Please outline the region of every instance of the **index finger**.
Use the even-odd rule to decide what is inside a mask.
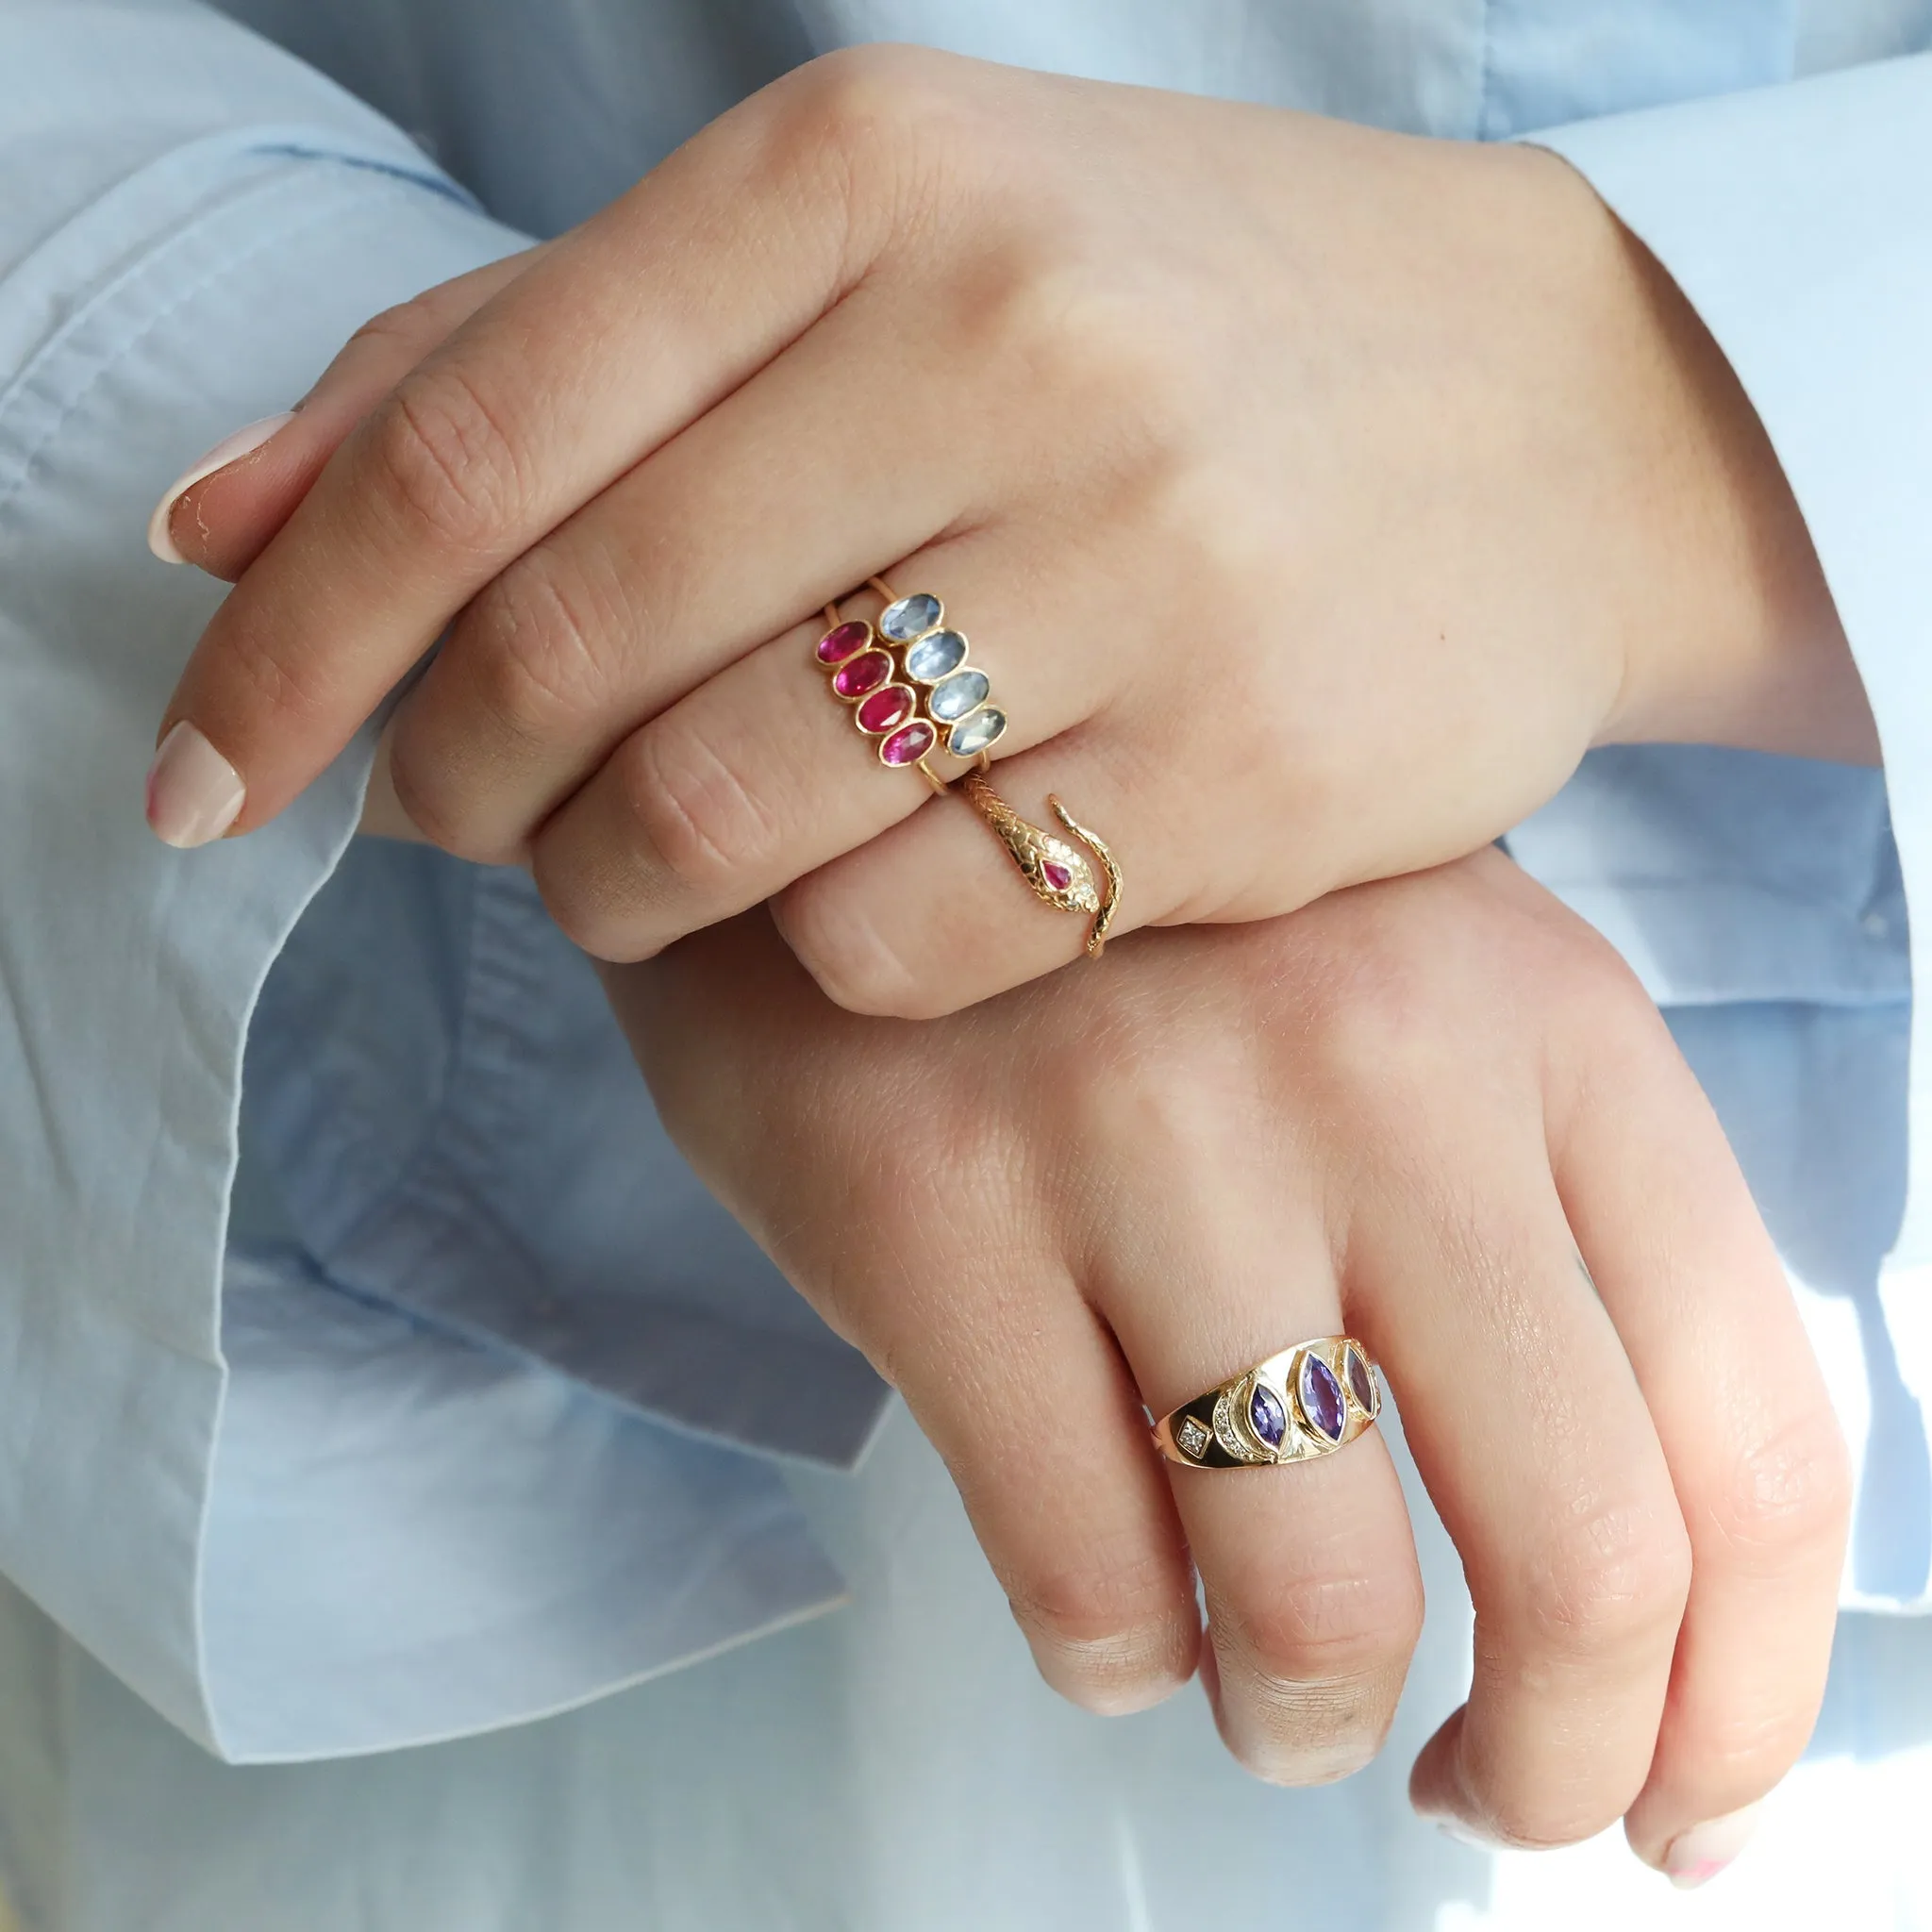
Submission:
[[[175,758],[242,801],[222,825],[243,832],[271,820],[331,761],[465,602],[533,542],[754,373],[841,297],[880,246],[888,197],[856,191],[875,174],[852,164],[855,137],[874,147],[891,86],[891,61],[817,62],[726,114],[529,270],[410,373],[350,436],[216,615],[191,658],[162,723],[160,740],[191,747]]]

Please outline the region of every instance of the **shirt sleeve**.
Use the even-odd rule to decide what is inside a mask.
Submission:
[[[1917,56],[1820,75],[1787,85],[1578,124],[1534,137],[1574,165],[1673,276],[1721,346],[1761,419],[1808,526],[1877,720],[1904,910],[1932,904],[1932,383],[1926,379],[1932,330],[1932,56]],[[1845,824],[1860,808],[1858,774],[1825,774],[1841,812],[1835,827],[1797,810],[1783,821],[1781,847],[1863,855],[1838,903],[1906,958],[1905,934],[1889,932],[1877,825],[1860,835]],[[1932,1050],[1920,1028],[1912,1048],[1908,1204],[1891,1261],[1900,1270],[1932,1264]],[[1923,947],[1901,990],[1924,996],[1932,951]]]
[[[1673,276],[1725,355],[1762,422],[1805,518],[1866,688],[1883,746],[1883,774],[1707,747],[1635,747],[1591,755],[1567,791],[1510,837],[1512,852],[1613,938],[1666,1008],[1711,1091],[1749,1099],[1724,1115],[1791,1269],[1862,1471],[1847,1600],[1885,1608],[1932,1607],[1932,1039],[1924,1025],[1932,946],[1909,944],[1909,917],[1932,906],[1932,56],[1910,56],[1754,91],[1584,122],[1530,137],[1568,159]],[[1837,1229],[1827,1243],[1806,1238],[1806,1202]]]
[[[379,117],[263,41],[184,0],[0,0],[0,1569],[163,1714],[226,1758],[283,1761],[447,1738],[545,1714],[833,1606],[843,1591],[765,1450],[849,1462],[885,1398],[853,1353],[816,1327],[669,1151],[590,975],[516,879],[352,836],[371,754],[365,741],[262,833],[196,853],[170,853],[143,826],[139,795],[157,718],[221,587],[147,555],[145,514],[172,475],[236,425],[288,407],[358,324],[405,296],[519,246]],[[601,1208],[582,1173],[591,1147],[603,1148]]]

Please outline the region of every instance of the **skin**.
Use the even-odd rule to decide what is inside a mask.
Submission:
[[[820,608],[874,574],[942,593],[1013,722],[998,747],[1000,789],[1033,819],[1054,789],[1130,861],[1120,926],[1272,917],[1347,884],[1428,866],[1481,846],[1553,794],[1591,743],[1689,738],[1854,759],[1876,757],[1871,718],[1802,523],[1750,405],[1675,289],[1565,164],[1541,152],[1401,138],[1306,116],[1006,70],[909,49],[874,48],[811,64],[732,110],[578,231],[377,321],[250,471],[280,497],[252,530],[224,512],[219,475],[176,508],[181,548],[241,580],[195,653],[163,724],[191,719],[246,781],[241,832],[273,816],[333,755],[448,625],[449,638],[396,719],[393,776],[410,820],[452,852],[529,864],[559,924],[595,955],[626,960],[774,894],[779,928],[824,991],[855,1011],[941,1014],[1063,964],[1081,943],[1075,921],[1041,922],[973,818],[870,758],[809,657]]]
[[[1523,1846],[1570,1842],[1623,1818],[1635,1850],[1657,1865],[1688,1828],[1759,1798],[1803,1749],[1823,1691],[1849,1505],[1846,1456],[1785,1281],[1718,1125],[1654,1009],[1606,944],[1495,851],[1430,873],[1346,891],[1281,921],[1137,937],[1083,970],[921,1026],[834,1009],[757,911],[606,977],[666,1122],[689,1158],[823,1315],[897,1386],[949,1464],[1047,1682],[1096,1711],[1128,1711],[1164,1697],[1199,1667],[1229,1750],[1260,1777],[1321,1783],[1361,1766],[1386,1735],[1423,1613],[1420,1580],[1397,1477],[1379,1432],[1310,1465],[1224,1473],[1172,1469],[1148,1453],[1146,1419],[1296,1338],[1354,1332],[1381,1361],[1419,1469],[1459,1549],[1477,1609],[1474,1690],[1414,1766],[1415,1804],[1484,1837]]]
[[[185,555],[238,579],[163,722],[191,718],[246,778],[245,832],[294,796],[452,619],[444,650],[397,713],[371,812],[473,858],[527,861],[566,930],[611,959],[610,995],[685,1150],[824,1314],[896,1383],[948,1459],[1048,1681],[1095,1709],[1137,1708],[1202,1669],[1229,1748],[1260,1776],[1317,1782],[1364,1762],[1387,1729],[1422,1609],[1411,1542],[1380,1441],[1305,1469],[1218,1476],[1153,1463],[1141,1421],[1298,1336],[1350,1329],[1380,1356],[1478,1604],[1475,1689],[1416,1765],[1417,1804],[1505,1842],[1567,1842],[1619,1818],[1649,1860],[1768,1790],[1803,1747],[1822,1688],[1847,1514],[1845,1457],[1779,1271],[1717,1127],[1653,1010],[1602,945],[1484,844],[1554,791],[1591,742],[1681,738],[1874,758],[1872,723],[1803,526],[1748,403],[1669,281],[1561,163],[885,49],[814,64],[728,115],[582,231],[377,318],[269,445],[183,496],[170,525]],[[1000,747],[1000,788],[1033,817],[1052,786],[1128,858],[1131,925],[1194,924],[1128,941],[1101,972],[1054,976],[1081,932],[1030,902],[972,816],[868,760],[808,658],[816,607],[875,571],[945,595],[1016,723]]]

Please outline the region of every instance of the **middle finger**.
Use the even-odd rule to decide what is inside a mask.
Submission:
[[[877,289],[858,291],[785,353],[530,548],[473,600],[398,717],[398,787],[436,842],[475,859],[518,858],[535,827],[576,790],[632,730],[833,598],[969,517],[987,495],[993,455],[975,442],[973,376],[939,337],[907,331]]]

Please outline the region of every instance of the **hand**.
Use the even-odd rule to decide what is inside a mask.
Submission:
[[[922,1026],[835,1012],[756,913],[606,976],[673,1135],[822,1314],[897,1385],[948,1464],[1048,1682],[1095,1710],[1128,1710],[1163,1697],[1195,1668],[1199,1640],[1191,1557],[1205,1584],[1209,1642],[1199,1659],[1225,1741],[1250,1770],[1286,1783],[1340,1777],[1373,1755],[1391,1719],[1423,1608],[1395,1470],[1378,1432],[1313,1463],[1251,1471],[1170,1470],[1150,1452],[1141,1398],[1156,1415],[1296,1340],[1348,1331],[1383,1363],[1417,1464],[1460,1551],[1477,1610],[1474,1689],[1417,1761],[1416,1803],[1515,1844],[1578,1840],[1623,1815],[1640,1854],[1678,1873],[1701,1858],[1691,1828],[1756,1801],[1802,1750],[1822,1692],[1848,1514],[1845,1454],[1790,1297],[1720,1131],[1657,1014],[1601,941],[1491,850],[1435,873],[1342,893],[1286,920],[1130,940],[1095,974],[1062,976]]]
[[[404,807],[436,842],[476,859],[527,858],[564,929],[600,957],[629,959],[775,893],[779,928],[831,997],[858,1011],[947,1012],[1074,957],[1083,927],[1037,905],[973,815],[875,759],[810,658],[821,607],[874,573],[942,594],[1008,716],[998,783],[1029,819],[1053,790],[1121,852],[1128,877],[1121,925],[1252,919],[1478,848],[1552,794],[1592,741],[1693,737],[1869,758],[1871,720],[1799,516],[1755,416],[1687,305],[1567,165],[1540,151],[1413,140],[1279,112],[875,48],[813,64],[741,105],[541,259],[484,272],[380,322],[234,488],[206,482],[171,525],[207,561],[247,570],[194,657],[173,705],[246,780],[238,828],[258,825],[313,776],[453,618],[449,638],[398,717],[393,770]]]

